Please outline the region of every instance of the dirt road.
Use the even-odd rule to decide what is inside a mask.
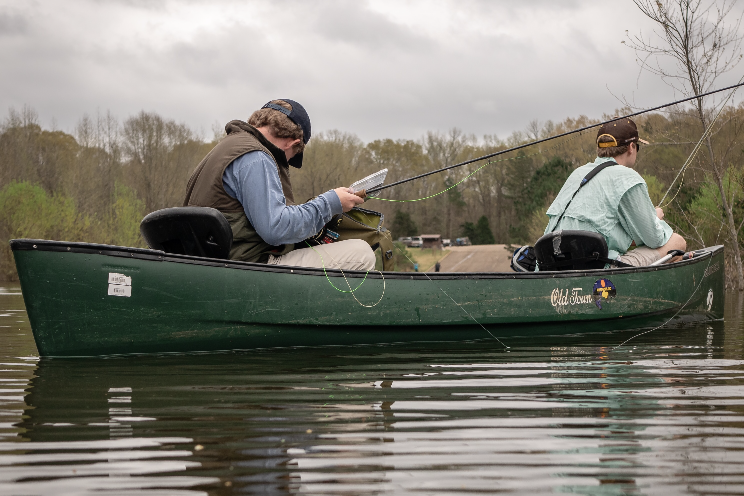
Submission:
[[[493,245],[456,246],[446,248],[451,251],[441,262],[441,267],[440,272],[511,272],[510,263],[511,254],[506,251],[503,244],[497,244]]]

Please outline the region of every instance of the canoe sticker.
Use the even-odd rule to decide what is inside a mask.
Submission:
[[[551,294],[551,305],[557,309],[564,306],[584,304],[593,302],[593,296],[589,294],[582,294],[583,288],[577,287],[578,288],[566,289],[554,289]]]
[[[116,296],[131,297],[132,281],[131,277],[118,273],[109,273],[108,280],[108,296]]]
[[[567,313],[570,306],[594,303],[601,311],[602,308],[601,301],[611,299],[616,296],[616,286],[608,279],[603,278],[595,281],[591,294],[587,294],[583,293],[584,289],[580,287],[576,287],[569,289],[554,289],[551,293],[551,305],[560,313]]]
[[[594,301],[596,305],[600,310],[602,309],[601,302],[602,299],[608,300],[616,296],[616,289],[613,283],[608,279],[603,278],[596,281],[593,287],[593,291]]]

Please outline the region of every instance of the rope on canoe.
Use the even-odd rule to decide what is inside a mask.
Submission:
[[[610,350],[612,352],[623,346],[630,341],[636,338],[654,331],[666,325],[674,319],[686,306],[692,299],[699,289],[705,279],[704,275],[698,284],[695,288],[686,302],[680,307],[678,311],[662,324],[649,330],[637,334],[629,338]],[[714,244],[717,243],[723,226],[722,222]],[[706,269],[703,273],[707,272],[713,257],[711,253]]]

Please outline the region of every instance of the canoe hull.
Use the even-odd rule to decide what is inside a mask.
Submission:
[[[11,243],[37,348],[42,356],[80,356],[161,352],[188,352],[282,346],[448,340],[489,338],[480,323],[496,336],[523,335],[542,331],[572,333],[587,329],[604,330],[618,328],[618,320],[652,319],[677,313],[696,319],[722,319],[723,305],[723,247],[712,248],[702,258],[656,268],[526,274],[430,274],[392,273],[360,273],[291,268],[167,255],[159,251],[97,245],[16,239]],[[347,291],[360,285],[353,295]]]

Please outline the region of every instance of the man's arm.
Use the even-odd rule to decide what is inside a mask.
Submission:
[[[275,162],[263,151],[254,151],[241,156],[230,164],[223,175],[223,184],[227,193],[241,203],[249,221],[261,238],[268,243],[275,246],[299,242],[318,232],[334,215],[342,213],[343,209],[337,193],[331,190],[302,205],[287,206],[285,200]]]
[[[643,182],[632,187],[624,194],[619,203],[618,209],[621,224],[638,246],[644,245],[653,248],[659,248],[668,242],[673,232],[670,226],[664,221],[659,219],[655,208],[649,197],[647,187]]]

